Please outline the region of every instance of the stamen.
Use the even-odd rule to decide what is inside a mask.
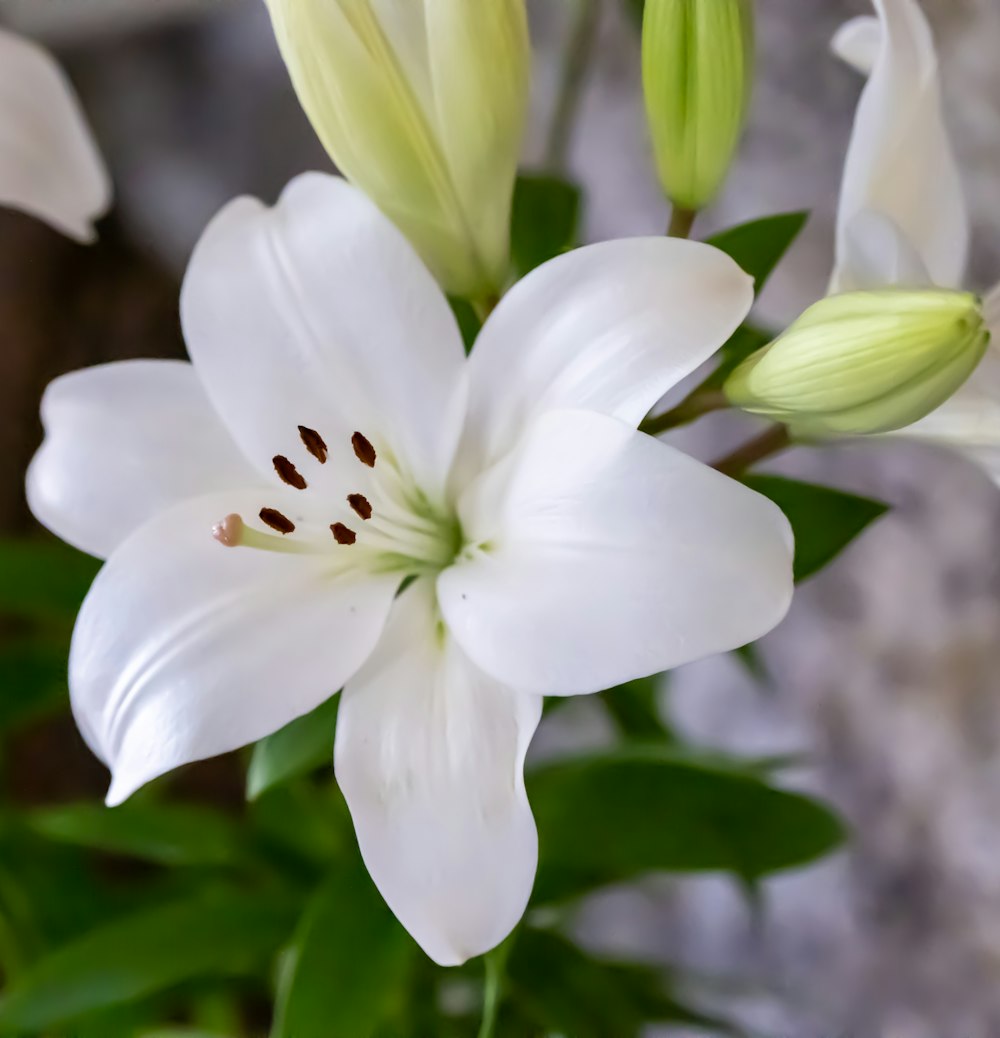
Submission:
[[[337,543],[343,545],[352,545],[356,542],[357,536],[355,532],[342,523],[338,522],[331,525],[330,529]]]
[[[347,500],[351,508],[361,519],[366,521],[371,518],[373,511],[372,506],[368,500],[364,495],[357,493],[348,495]]]
[[[230,514],[212,527],[212,535],[219,543],[227,547],[237,547],[242,543],[244,531],[244,522],[238,514]]]
[[[295,524],[279,511],[271,508],[262,508],[259,514],[260,519],[268,526],[272,529],[283,535],[289,534],[295,531]]]
[[[352,437],[352,445],[355,453],[359,460],[368,467],[374,468],[377,457],[376,451],[371,443],[364,435],[359,432],[355,432]]]
[[[283,456],[279,455],[273,458],[273,465],[279,477],[286,484],[300,490],[305,490],[307,487],[307,482],[297,470],[293,463]]]
[[[308,452],[322,464],[326,463],[328,455],[328,449],[326,444],[318,432],[312,429],[299,425],[298,429],[301,439]]]

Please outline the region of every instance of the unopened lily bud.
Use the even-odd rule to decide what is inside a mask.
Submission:
[[[662,187],[675,205],[690,210],[699,210],[714,198],[725,180],[739,142],[751,96],[754,60],[754,21],[753,0],[646,0],[642,44],[643,80],[647,112]]]
[[[781,336],[743,362],[725,383],[725,394],[734,406],[788,424],[793,434],[807,438],[841,434],[858,435],[895,431],[924,417],[952,396],[978,365],[990,340],[978,298],[971,294],[958,291],[889,289],[832,296],[813,306]]]
[[[523,0],[267,0],[277,40],[300,101],[322,142],[342,173],[368,194],[411,240],[447,292],[472,299],[490,295],[502,287],[507,275],[511,202],[528,101],[531,54]]]

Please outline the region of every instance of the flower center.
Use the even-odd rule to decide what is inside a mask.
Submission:
[[[240,514],[231,514],[214,526],[213,538],[226,547],[245,547],[296,554],[329,555],[347,568],[357,567],[376,572],[397,572],[406,575],[436,572],[448,566],[463,548],[462,530],[456,516],[443,507],[437,507],[405,475],[390,454],[380,453],[362,432],[354,432],[349,445],[358,468],[353,485],[331,503],[310,501],[309,516],[323,515],[322,523],[295,515],[295,519],[265,504],[256,516],[266,530],[250,526]],[[318,431],[299,425],[299,436],[307,456],[301,465],[326,465],[331,451]],[[311,484],[295,462],[281,454],[271,459],[276,473],[286,486],[308,494]]]

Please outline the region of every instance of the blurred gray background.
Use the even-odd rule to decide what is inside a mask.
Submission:
[[[610,892],[585,909],[577,923],[592,945],[688,965],[710,1003],[769,1038],[992,1038],[1000,1028],[1000,492],[963,461],[926,447],[866,444],[792,453],[778,468],[884,498],[895,509],[830,569],[802,588],[789,619],[764,644],[771,680],[763,687],[730,659],[712,660],[675,674],[663,706],[693,741],[754,753],[805,753],[808,762],[788,779],[833,799],[856,830],[851,850],[819,867],[768,883],[763,914],[755,919],[732,884],[711,878],[649,884],[643,895]],[[260,0],[0,0],[0,21],[48,40],[65,60],[82,93],[117,182],[118,208],[98,248],[89,254],[14,213],[0,219],[0,525],[15,530],[28,523],[19,489],[23,467],[37,440],[37,396],[48,377],[81,364],[120,356],[177,353],[176,284],[198,234],[214,211],[235,194],[250,192],[272,200],[290,177],[306,168],[329,168],[287,84]],[[776,211],[809,208],[812,221],[760,304],[762,317],[778,326],[822,294],[830,271],[833,215],[842,161],[861,80],[828,55],[828,40],[843,19],[870,10],[864,0],[758,0],[760,65],[753,119],[726,194],[698,228],[705,230]],[[654,180],[642,115],[637,34],[621,0],[603,0],[593,58],[569,155],[570,171],[588,188],[587,234],[590,239],[661,232],[669,212]],[[1000,0],[925,0],[939,39],[953,132],[975,220],[973,283],[984,288],[1000,276]],[[524,165],[540,166],[574,0],[533,0],[537,92]],[[566,712],[570,729],[541,733],[539,752],[609,737],[586,702]],[[707,457],[726,447],[742,429],[725,420],[705,422],[683,435],[684,446]],[[40,775],[38,796],[59,794],[58,780]]]

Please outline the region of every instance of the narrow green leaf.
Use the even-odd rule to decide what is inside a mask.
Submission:
[[[532,175],[521,175],[517,181],[514,194],[511,231],[512,260],[518,276],[522,277],[543,263],[577,245],[581,212],[582,194],[579,187],[567,181],[548,176]]]
[[[791,523],[796,540],[794,570],[796,581],[803,581],[827,565],[873,522],[889,511],[889,506],[881,502],[830,488],[776,476],[750,474],[743,479],[746,485],[767,497],[780,507]]]
[[[301,717],[255,745],[247,774],[247,798],[253,800],[273,787],[325,765],[332,768],[333,750],[337,714],[339,707],[339,695],[334,695],[310,713]]]
[[[93,931],[45,957],[7,989],[0,1000],[0,1032],[38,1031],[58,1026],[87,1013],[134,1001],[199,977],[257,975],[288,936],[294,924],[296,903],[278,892],[244,891],[218,889],[121,919]]]
[[[356,855],[338,867],[308,905],[293,940],[290,960],[283,972],[279,988],[272,1038],[365,1038],[401,1011],[408,973],[417,949],[388,909]]]
[[[4,538],[0,541],[0,614],[40,618],[73,618],[101,565],[99,561],[73,549],[54,539],[28,539]]]
[[[119,855],[133,857],[168,866],[204,866],[233,864],[244,856],[245,847],[239,830],[232,820],[219,812],[200,807],[143,803],[139,800],[111,809],[98,804],[82,803],[34,811],[25,818],[30,828],[50,840]]]
[[[632,745],[616,751],[552,764],[529,775],[529,794],[539,829],[541,858],[535,897],[542,902],[578,896],[606,883],[623,881],[649,871],[727,871],[750,878],[809,863],[834,849],[843,839],[843,828],[829,808],[806,796],[770,787],[757,773],[723,763],[721,758],[693,757],[680,751]]]
[[[678,1001],[670,989],[671,975],[665,970],[641,964],[595,959],[557,934],[526,928],[517,941],[508,966],[508,983],[511,1005],[503,1033],[513,1035],[535,1034],[535,1028],[579,1038],[638,1038],[652,1024],[670,1024],[709,1028],[716,1033],[732,1033],[732,1029],[721,1020],[709,1018]],[[510,1019],[512,1011],[528,1018],[520,1022]]]
[[[708,243],[722,250],[734,259],[738,265],[755,279],[755,292],[760,293],[776,267],[804,227],[809,217],[808,212],[791,212],[762,218],[728,229],[708,239]]]

